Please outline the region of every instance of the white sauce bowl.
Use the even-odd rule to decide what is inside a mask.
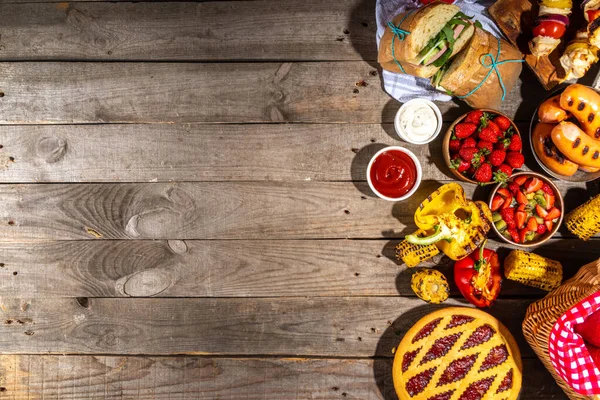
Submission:
[[[396,114],[394,121],[395,130],[400,139],[408,143],[415,144],[426,144],[431,142],[438,136],[441,131],[442,125],[442,117],[441,112],[437,105],[429,100],[420,98],[416,98],[408,101],[401,106]],[[436,126],[434,133],[426,139],[419,141],[410,138],[404,130],[401,119],[402,115],[407,108],[418,105],[419,104],[426,105],[431,108],[437,120],[436,122],[435,120]]]

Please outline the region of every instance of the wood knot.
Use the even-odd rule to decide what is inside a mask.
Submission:
[[[41,158],[47,163],[55,163],[61,160],[64,156],[67,150],[67,143],[65,139],[54,137],[45,137],[38,140],[36,144],[36,154]]]
[[[150,269],[138,272],[120,279],[116,283],[116,287],[117,291],[124,295],[132,297],[148,297],[155,296],[163,292],[171,286],[173,281],[171,273],[169,270],[161,269]]]
[[[84,308],[89,308],[89,299],[86,297],[77,297],[76,300],[79,305]]]
[[[99,239],[103,237],[103,235],[99,232],[91,228],[87,227],[86,228],[86,232],[91,235]]]
[[[178,254],[184,254],[186,253],[188,249],[186,244],[185,241],[181,240],[168,240],[167,243],[169,248],[173,253]]]

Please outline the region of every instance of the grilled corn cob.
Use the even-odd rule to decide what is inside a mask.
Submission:
[[[513,250],[506,259],[504,265],[504,269],[506,278],[534,287],[547,291],[551,291],[559,286],[562,280],[563,272],[562,266],[560,262],[548,259],[532,253],[528,253],[520,250]]]
[[[566,216],[565,222],[569,230],[574,234],[583,240],[587,240],[594,235],[600,232],[600,194],[576,209]]]
[[[396,255],[397,259],[402,261],[410,268],[417,266],[422,262],[432,258],[440,252],[438,248],[435,244],[427,245],[418,245],[410,243],[406,240],[404,240],[396,246]],[[425,231],[419,230],[414,235],[421,235]]]
[[[429,303],[437,304],[446,300],[449,295],[449,286],[447,281],[443,274],[436,270],[430,269],[424,269],[413,274],[411,280],[411,287],[417,296],[421,299]]]

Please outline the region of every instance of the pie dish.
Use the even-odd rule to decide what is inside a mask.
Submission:
[[[512,335],[498,320],[483,311],[461,307],[452,307],[440,310],[427,315],[418,321],[405,335],[395,353],[392,373],[394,386],[400,400],[478,400],[482,399],[513,400],[518,398],[522,380],[522,364],[519,349]]]

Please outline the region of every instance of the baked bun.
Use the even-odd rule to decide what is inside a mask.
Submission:
[[[418,57],[421,51],[439,34],[441,30],[460,10],[459,6],[443,3],[432,3],[426,6],[397,15],[392,22],[396,26],[405,31],[409,32],[402,41],[394,37],[392,30],[387,26],[379,46],[378,61],[382,68],[391,72],[404,73],[420,77],[430,77],[438,71],[440,67],[422,65]],[[453,48],[452,56],[458,53],[468,42],[474,31],[474,26],[470,23],[459,36]],[[404,72],[398,67],[396,60],[403,66]],[[394,41],[394,54],[392,54],[392,41]]]
[[[475,28],[475,32],[466,48],[459,54],[451,60],[445,71],[440,71],[441,79],[433,79],[438,82],[437,88],[454,96],[465,96],[473,90],[484,81],[480,88],[463,100],[473,108],[483,108],[498,109],[502,101],[503,91],[498,76],[494,70],[488,77],[489,68],[482,65],[482,56],[489,53],[496,57],[498,53],[498,39],[488,32],[479,28]],[[507,95],[512,90],[522,70],[521,62],[509,62],[498,66]],[[519,50],[504,40],[500,39],[501,51],[497,62],[508,60],[521,60],[523,56]],[[487,57],[483,60],[487,65],[491,64],[491,59]]]

